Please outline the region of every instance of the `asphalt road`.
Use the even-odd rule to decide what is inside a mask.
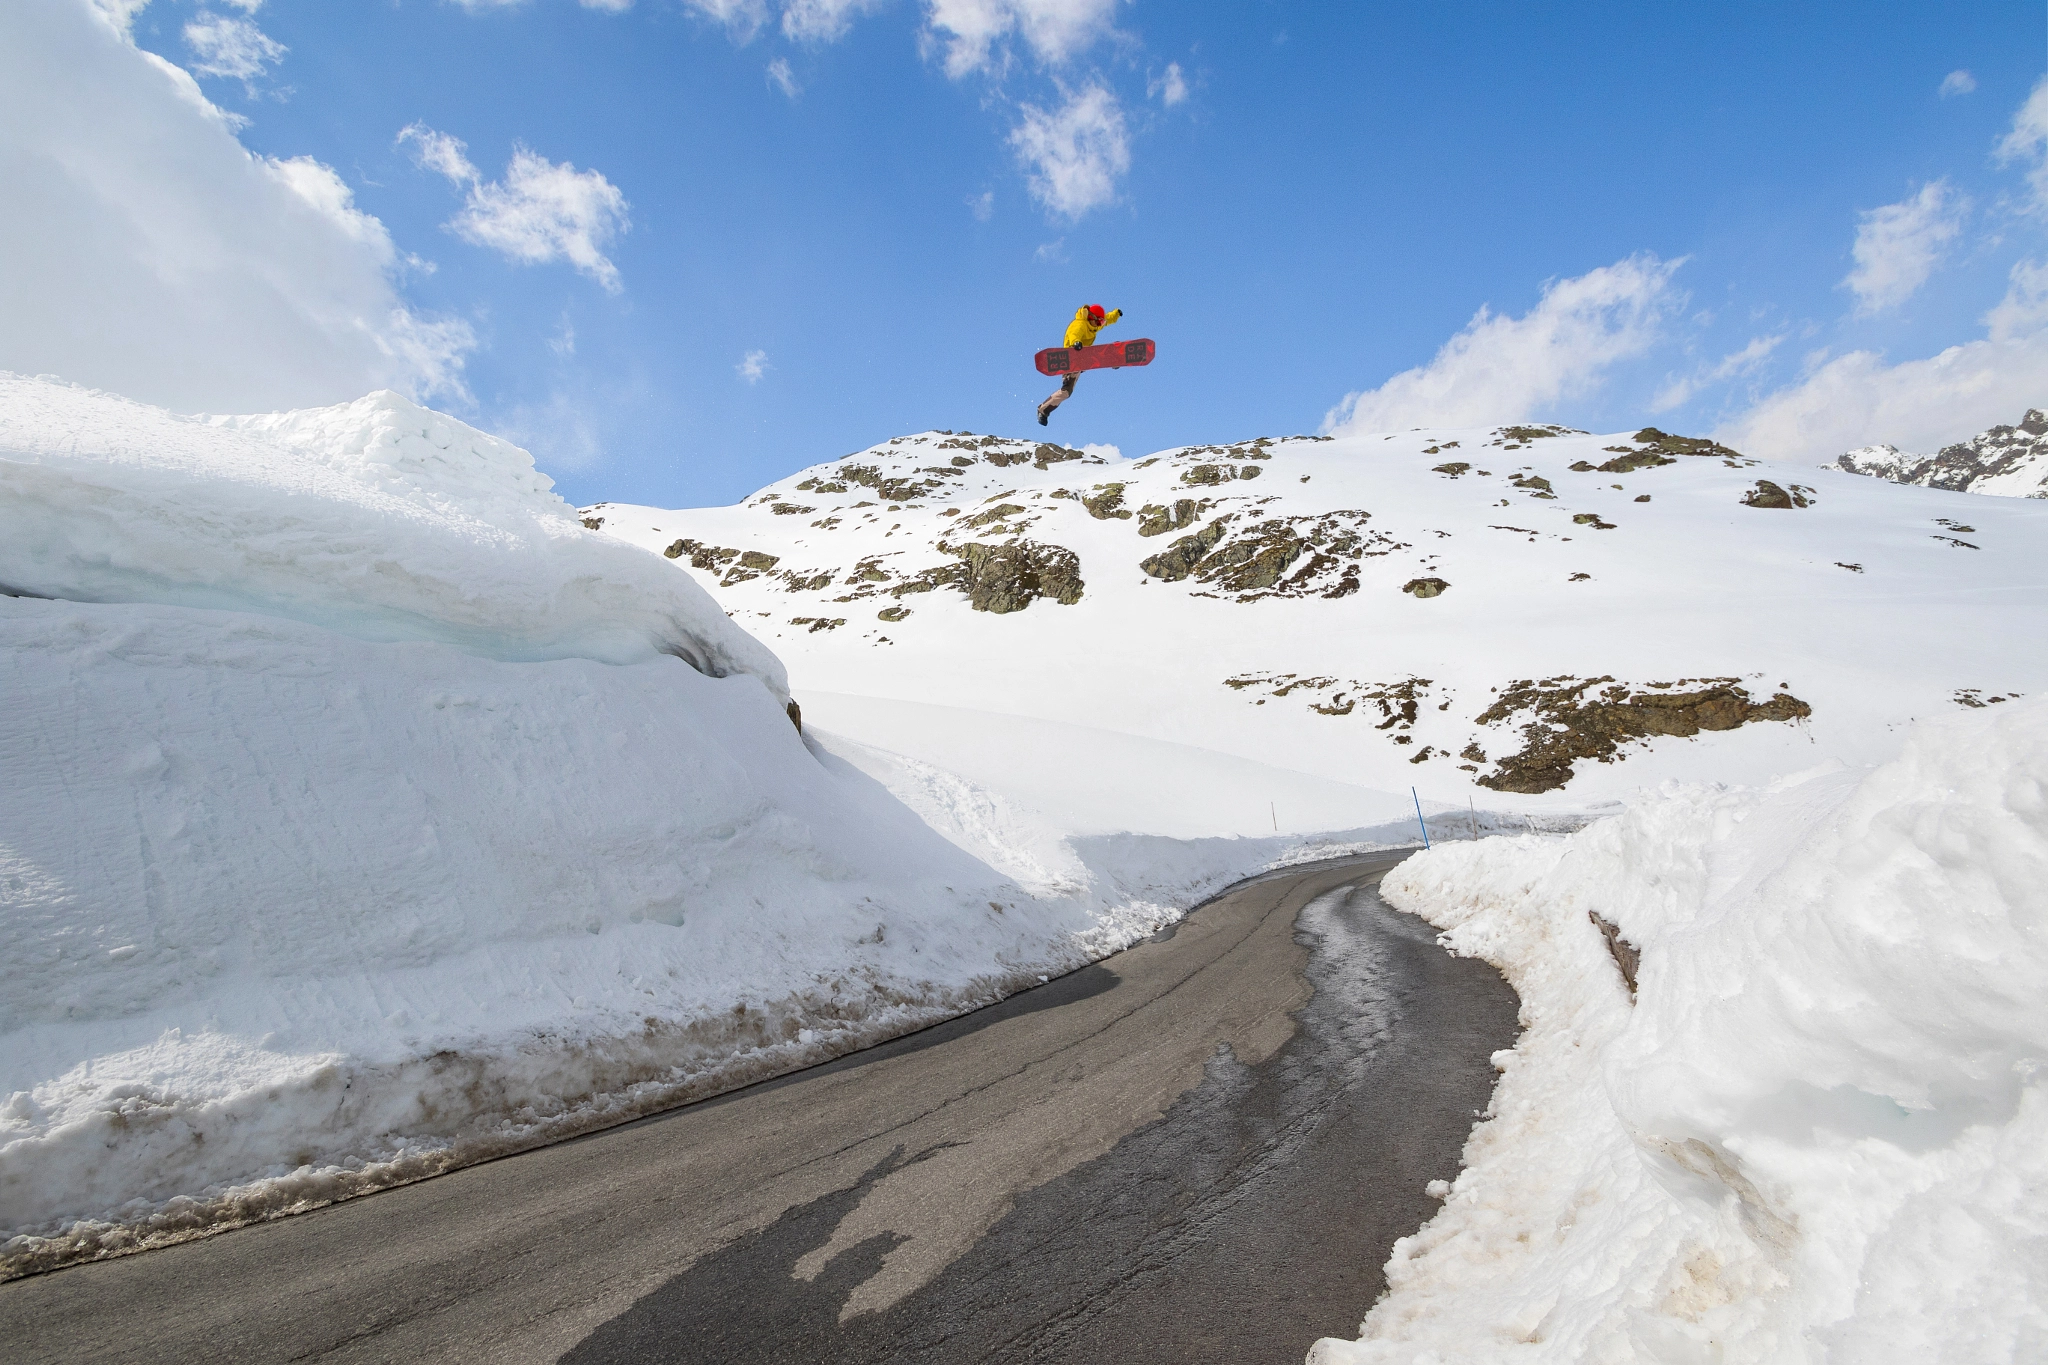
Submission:
[[[1517,1001],[1490,967],[1442,953],[1426,925],[1385,908],[1374,889],[1385,859],[1311,865],[1240,884],[1152,942],[975,1014],[805,1072],[602,1133],[274,1223],[0,1285],[0,1354],[10,1361],[783,1362],[1298,1362],[1317,1336],[1349,1335],[1380,1290],[1387,1251],[1435,1211],[1424,1184],[1454,1175],[1464,1139],[1495,1078],[1488,1056],[1514,1040]]]

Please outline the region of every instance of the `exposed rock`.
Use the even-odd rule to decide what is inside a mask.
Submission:
[[[1510,481],[1514,486],[1530,492],[1532,497],[1543,499],[1554,499],[1555,495],[1550,482],[1542,476],[1531,473],[1514,475]]]
[[[1011,515],[1026,512],[1026,508],[1020,504],[1003,503],[966,518],[961,524],[970,527],[981,527]]]
[[[1285,698],[1296,691],[1306,691],[1309,710],[1330,717],[1349,716],[1363,707],[1363,718],[1378,718],[1374,728],[1387,733],[1394,744],[1411,745],[1414,739],[1407,733],[1419,718],[1420,708],[1434,684],[1432,680],[1413,676],[1394,683],[1365,683],[1315,675],[1277,674],[1243,674],[1224,679],[1224,684],[1236,691],[1255,689],[1266,694],[1260,700]],[[1436,708],[1442,710],[1451,705],[1448,698]]]
[[[1759,479],[1754,487],[1742,497],[1741,502],[1746,506],[1765,509],[1802,509],[1812,505],[1814,489],[1795,484],[1788,490],[1771,481]]]
[[[1597,513],[1580,513],[1573,515],[1572,520],[1574,524],[1590,526],[1597,530],[1615,529],[1615,524],[1604,521]]]
[[[1444,579],[1434,577],[1412,579],[1403,585],[1402,591],[1421,599],[1433,598],[1442,594],[1450,586]]]
[[[741,567],[761,571],[772,570],[779,562],[779,557],[765,552],[750,550],[740,553],[738,562]]]
[[[1433,467],[1432,472],[1442,473],[1454,478],[1461,476],[1471,470],[1472,466],[1469,462],[1453,461]],[[1433,449],[1430,453],[1438,453]]]
[[[777,515],[809,514],[817,509],[813,507],[779,502],[772,506],[771,511]]]
[[[963,557],[961,584],[975,610],[1001,614],[1026,609],[1035,598],[1045,597],[1067,606],[1080,602],[1085,585],[1080,575],[1078,557],[1064,547],[1021,541],[1000,545],[970,543],[953,551]]]
[[[1213,486],[1229,481],[1233,476],[1227,467],[1214,464],[1197,464],[1181,472],[1180,478],[1187,484],[1201,486]]]
[[[1613,474],[1623,474],[1646,468],[1675,464],[1677,460],[1654,449],[1644,450],[1631,450],[1619,447],[1610,447],[1606,449],[1621,451],[1615,457],[1596,466],[1585,460],[1575,461],[1568,468],[1576,472],[1599,472]]]
[[[887,607],[877,613],[878,619],[892,623],[901,621],[912,615],[912,608],[900,606]]]
[[[1184,528],[1192,524],[1211,504],[1208,500],[1179,499],[1174,502],[1171,512],[1161,504],[1145,505],[1139,509],[1138,533],[1145,538]]]
[[[1259,477],[1263,471],[1256,465],[1245,465],[1237,468],[1236,477],[1240,480],[1249,480]]]
[[[1530,718],[1519,723],[1524,748],[1496,762],[1493,772],[1479,775],[1477,783],[1498,791],[1532,794],[1563,788],[1574,776],[1573,763],[1584,758],[1607,763],[1622,757],[1621,746],[1659,736],[1691,736],[1703,731],[1723,731],[1751,722],[1803,720],[1812,713],[1808,704],[1782,691],[1759,703],[1733,678],[1683,679],[1636,690],[1607,676],[1581,680],[1569,675],[1541,680],[1519,680],[1504,687],[1495,703],[1475,719],[1482,725],[1504,724],[1525,713]]]
[[[1603,936],[1611,957],[1615,963],[1633,1002],[1637,994],[1637,974],[1640,963],[1640,950],[1623,937],[1618,927],[1595,912],[1588,911],[1589,918]]]
[[[1651,452],[1666,456],[1717,457],[1736,467],[1757,462],[1729,448],[1703,438],[1690,438],[1668,434],[1652,426],[1639,431],[1632,439],[1640,446],[1647,446]],[[1643,453],[1620,447],[1608,447],[1610,451],[1626,455]]]
[[[808,626],[810,634],[835,629],[846,624],[845,618],[828,618],[798,617],[790,619],[790,624]]]
[[[1092,497],[1083,497],[1079,500],[1092,517],[1099,520],[1112,519],[1129,519],[1133,514],[1122,507],[1125,484],[1120,481],[1097,486],[1097,494]]]
[[[1167,581],[1176,581],[1187,578],[1193,571],[1195,566],[1223,538],[1229,519],[1222,516],[1196,534],[1179,538],[1165,550],[1142,561],[1140,569],[1149,576]]]
[[[586,528],[593,531],[600,530],[604,522],[604,517],[585,517],[581,519],[582,525]]]

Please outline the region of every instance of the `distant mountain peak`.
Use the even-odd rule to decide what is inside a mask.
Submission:
[[[1889,443],[1867,446],[1842,454],[1831,466],[1842,471],[1932,488],[2002,496],[2048,498],[2048,412],[2030,408],[2017,425],[1995,425],[1971,439],[1947,446],[1931,457],[1904,452]]]

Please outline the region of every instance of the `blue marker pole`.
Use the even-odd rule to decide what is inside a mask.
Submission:
[[[1414,800],[1418,818],[1418,823],[1421,828],[1424,845],[1426,850],[1430,847],[1426,824],[1423,818],[1419,802],[1419,797],[1415,788],[1411,785],[1411,796]]]

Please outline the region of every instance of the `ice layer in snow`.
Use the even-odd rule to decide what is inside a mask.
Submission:
[[[1753,789],[1678,786],[1564,840],[1504,839],[1440,846],[1387,876],[1387,899],[1443,928],[1448,945],[1498,965],[1522,998],[1525,1034],[1495,1061],[1504,1074],[1440,1215],[1397,1247],[1360,1342],[1322,1341],[1310,1357],[1321,1364],[1430,1361],[2007,1362],[2048,1357],[2048,794],[2048,704],[2026,701],[1914,727],[1896,758],[1873,771],[1832,767]],[[1633,996],[1620,967],[1637,950]]]

